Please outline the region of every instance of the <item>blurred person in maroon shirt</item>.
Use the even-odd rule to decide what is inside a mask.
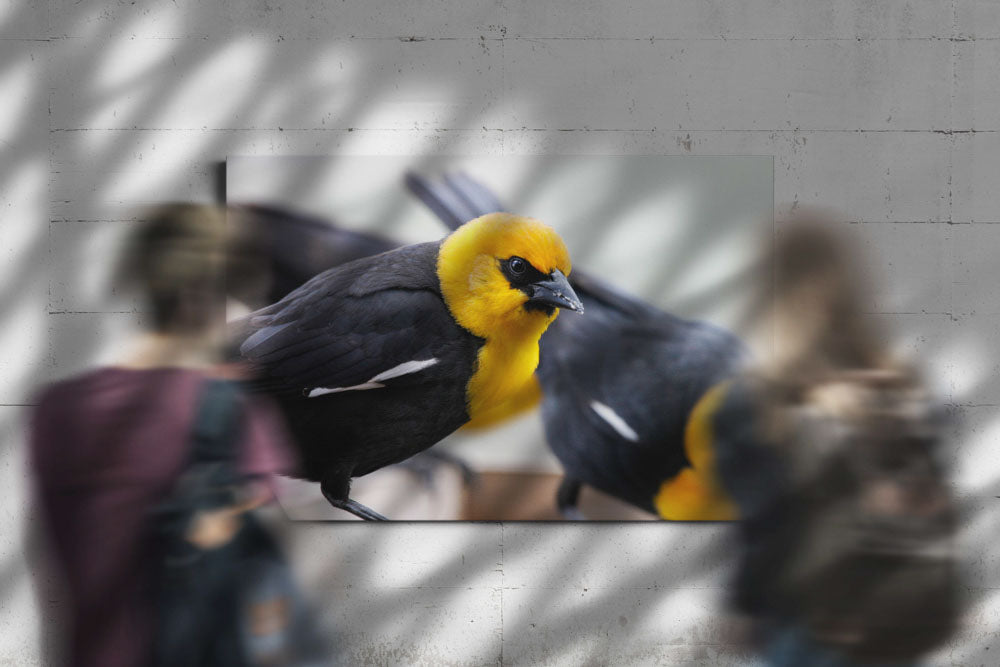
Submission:
[[[74,665],[127,666],[150,664],[155,618],[150,580],[153,573],[149,521],[150,512],[169,495],[189,461],[192,430],[200,395],[208,380],[228,374],[221,364],[228,285],[247,286],[235,277],[242,258],[233,256],[234,236],[228,231],[224,209],[192,204],[175,204],[156,209],[125,249],[122,276],[145,295],[151,324],[115,365],[95,369],[45,388],[38,399],[32,425],[31,450],[37,497],[53,556],[69,597],[69,662]],[[285,431],[276,410],[258,397],[243,397],[242,436],[237,445],[238,468],[249,479],[242,506],[201,513],[191,524],[187,538],[201,549],[226,544],[240,525],[235,516],[272,498],[267,479],[294,466]]]

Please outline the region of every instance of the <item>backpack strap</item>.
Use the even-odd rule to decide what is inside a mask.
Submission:
[[[240,391],[236,384],[228,380],[210,379],[205,382],[201,390],[195,418],[191,433],[191,445],[189,466],[200,463],[233,463],[236,459],[235,444],[240,434]]]

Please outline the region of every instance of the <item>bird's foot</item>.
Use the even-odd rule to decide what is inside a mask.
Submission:
[[[324,492],[325,497],[332,506],[350,513],[366,521],[388,521],[389,519],[372,509],[350,498],[344,499],[334,498]]]
[[[561,481],[556,496],[556,503],[559,511],[564,520],[575,521],[584,521],[588,519],[578,507],[578,501],[582,486],[582,483],[573,478],[566,476]]]

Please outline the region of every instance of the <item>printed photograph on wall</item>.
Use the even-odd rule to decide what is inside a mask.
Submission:
[[[228,307],[234,353],[254,371],[255,389],[275,398],[301,455],[300,477],[283,478],[278,497],[287,516],[300,520],[648,520],[717,521],[735,518],[731,502],[719,488],[712,467],[711,417],[722,387],[755,353],[747,336],[756,287],[768,279],[762,251],[773,216],[773,159],[768,156],[231,156],[226,162],[226,193],[231,223],[245,236],[255,262],[243,296]]]

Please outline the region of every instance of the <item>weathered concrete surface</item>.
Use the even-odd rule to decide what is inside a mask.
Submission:
[[[958,485],[978,512],[968,526],[970,619],[964,634],[940,656],[939,664],[994,665],[1000,613],[1000,566],[992,543],[998,529],[1000,389],[1000,304],[998,280],[1000,133],[1000,5],[990,0],[681,1],[608,3],[477,0],[470,2],[168,1],[3,0],[0,4],[0,209],[0,302],[5,325],[0,330],[0,481],[4,489],[0,546],[0,662],[37,664],[48,644],[40,622],[58,611],[58,600],[36,604],[27,576],[35,561],[23,557],[28,482],[23,468],[25,407],[38,379],[63,375],[115,350],[116,333],[141,316],[99,296],[109,248],[134,217],[136,205],[179,198],[209,201],[216,195],[213,164],[233,154],[632,153],[775,155],[775,201],[835,205],[847,214],[891,281],[871,296],[872,316],[889,322],[902,336],[901,347],[927,361],[937,385],[963,421],[953,449]],[[396,525],[312,527],[292,536],[305,578],[323,597],[345,664],[741,664],[741,656],[727,652],[713,611],[725,584],[716,531],[676,526]]]

